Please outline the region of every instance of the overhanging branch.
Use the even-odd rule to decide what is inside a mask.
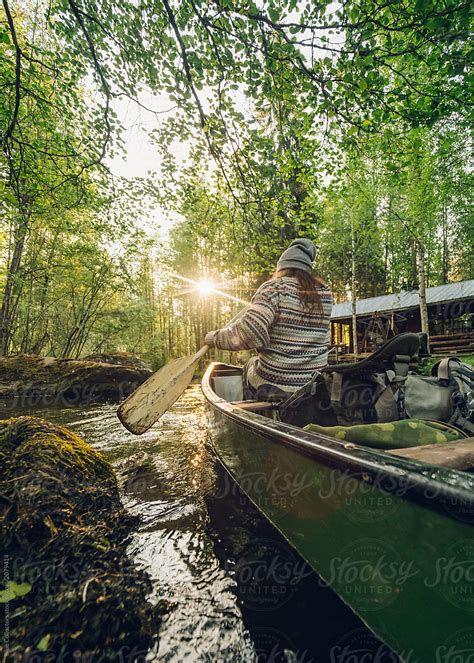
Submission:
[[[21,51],[17,37],[14,23],[10,9],[7,0],[3,0],[3,4],[6,16],[15,51],[15,102],[12,116],[4,136],[0,142],[3,146],[12,137],[17,121],[20,107],[21,95]]]
[[[106,151],[111,135],[111,128],[109,116],[110,108],[111,94],[109,86],[98,58],[94,43],[84,23],[82,12],[79,9],[73,0],[68,0],[68,3],[84,35],[94,64],[94,67],[99,77],[105,98],[104,120],[106,128],[106,134],[101,149],[99,157],[91,165],[100,164],[105,156]]]

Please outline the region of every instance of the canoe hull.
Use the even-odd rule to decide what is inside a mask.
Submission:
[[[203,378],[203,390],[210,407],[210,431],[213,447],[221,462],[236,482],[265,516],[319,575],[387,645],[408,661],[441,661],[457,646],[474,621],[474,593],[472,582],[474,540],[471,519],[471,503],[465,503],[470,483],[464,479],[463,490],[444,494],[440,483],[425,481],[426,477],[403,469],[403,464],[387,467],[385,457],[379,452],[362,452],[362,457],[345,458],[338,452],[338,444],[326,438],[319,438],[319,453],[297,443],[300,430],[270,422],[257,414],[243,413],[217,398],[210,387],[213,365]],[[418,478],[423,485],[421,498]]]

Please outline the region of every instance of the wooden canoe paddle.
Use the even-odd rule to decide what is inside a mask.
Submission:
[[[143,383],[129,396],[122,402],[117,411],[117,415],[124,427],[136,435],[140,435],[147,431],[173,404],[184,391],[191,381],[199,361],[209,350],[208,346],[204,345],[193,355],[172,360],[162,367]],[[248,307],[244,307],[228,324],[235,322]]]

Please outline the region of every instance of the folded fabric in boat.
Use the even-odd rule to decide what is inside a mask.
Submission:
[[[466,437],[462,432],[441,422],[412,419],[381,423],[364,424],[349,426],[322,426],[315,424],[309,424],[303,429],[331,436],[345,442],[349,442],[380,449],[408,448],[432,444],[441,444]]]

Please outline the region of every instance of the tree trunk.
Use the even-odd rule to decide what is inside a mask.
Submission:
[[[443,201],[442,212],[442,284],[446,284],[448,282],[449,262],[448,239],[447,207],[446,203],[447,202]]]
[[[352,243],[351,254],[351,298],[352,320],[352,336],[353,352],[356,357],[358,353],[357,326],[356,306],[357,300],[357,292],[356,269],[356,261],[355,257],[356,245],[356,238],[354,225],[352,222],[351,229],[351,239]]]
[[[14,238],[14,246],[9,268],[2,300],[2,304],[0,312],[0,355],[7,355],[9,350],[15,315],[14,316],[13,302],[15,287],[21,264],[27,231],[27,223],[25,219],[21,218],[15,231]]]
[[[426,280],[425,269],[424,250],[420,241],[416,241],[416,255],[418,272],[419,288],[419,302],[421,326],[421,332],[427,334],[427,343],[429,348],[429,325],[427,304],[426,297]]]

